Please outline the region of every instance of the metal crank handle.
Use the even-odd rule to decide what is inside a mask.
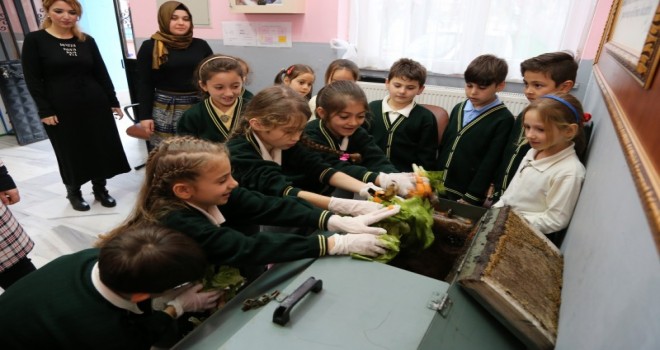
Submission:
[[[310,277],[292,293],[285,299],[282,302],[275,310],[273,316],[273,322],[282,326],[286,325],[290,319],[290,313],[294,306],[311,291],[317,293],[322,290],[322,280]]]

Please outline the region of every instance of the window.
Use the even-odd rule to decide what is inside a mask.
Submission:
[[[518,67],[523,60],[545,52],[570,50],[578,56],[589,29],[596,0],[581,1],[575,0],[418,0],[352,0],[351,5],[349,41],[357,48],[356,62],[361,68],[388,70],[392,63],[402,57],[409,57],[420,62],[431,72],[442,74],[462,74],[471,60],[481,54],[489,53],[505,59],[509,65],[508,79],[521,79]]]

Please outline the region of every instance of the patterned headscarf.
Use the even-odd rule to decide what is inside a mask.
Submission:
[[[158,18],[159,30],[150,37],[155,40],[152,56],[152,69],[157,69],[168,60],[168,48],[173,49],[186,49],[191,43],[193,38],[192,35],[193,29],[192,20],[192,16],[188,8],[180,2],[176,1],[167,1],[160,6],[158,13]],[[184,35],[172,35],[169,29],[171,18],[174,12],[179,9],[185,10],[190,17],[191,23],[190,30]]]

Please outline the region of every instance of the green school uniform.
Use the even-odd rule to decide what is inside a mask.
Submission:
[[[365,123],[377,146],[381,148],[393,165],[401,172],[411,172],[413,163],[422,166],[427,170],[436,170],[437,166],[436,153],[437,155],[438,132],[436,117],[428,110],[417,103],[408,117],[400,116],[394,123],[390,122],[388,115],[382,112],[382,100],[371,101],[369,105],[373,118],[369,123]]]
[[[350,154],[357,153],[361,154],[362,160],[359,164],[355,164],[350,161],[341,160],[339,156],[335,154],[318,151],[323,158],[325,162],[329,163],[333,168],[345,173],[363,182],[374,182],[378,176],[380,172],[389,173],[399,172],[387,158],[381,149],[374,143],[373,138],[364,128],[358,128],[348,139],[348,146],[345,152]],[[318,144],[326,146],[334,150],[339,150],[343,137],[338,138],[332,134],[326,126],[318,119],[308,122],[305,131],[305,135],[311,140]]]
[[[230,122],[229,127],[224,124],[212,105],[210,98],[207,98],[193,106],[183,113],[177,124],[176,131],[177,135],[190,135],[199,138],[215,142],[225,142],[238,122],[247,101],[243,98],[239,97]]]
[[[439,164],[444,173],[445,188],[447,192],[447,196],[452,199],[462,199],[472,204],[481,205],[484,201],[495,172],[500,163],[502,152],[509,136],[514,120],[513,116],[504,104],[497,105],[484,112],[463,127],[463,110],[467,100],[456,105],[452,110],[448,125],[443,134],[439,157]]]
[[[328,186],[330,178],[338,171],[329,166],[317,152],[298,144],[282,152],[282,164],[280,165],[273,161],[263,159],[260,148],[253,134],[236,136],[227,142],[231,157],[232,175],[243,187],[271,196],[296,196],[303,188],[299,185],[310,181],[315,181]]]
[[[305,236],[285,233],[261,232],[248,235],[226,226],[218,226],[211,222],[208,217],[198,210],[191,207],[186,207],[171,212],[161,219],[160,224],[188,235],[200,244],[210,262],[217,265],[228,265],[236,267],[260,265],[271,263],[290,261],[305,258],[314,258],[327,254],[327,238],[322,235],[315,235]],[[245,219],[249,220],[250,216],[245,215]]]
[[[99,249],[87,249],[73,254],[61,256],[18,281],[0,296],[0,328],[3,332],[2,345],[3,349],[142,349],[147,350],[160,338],[173,328],[174,320],[165,312],[147,310],[142,314],[136,314],[113,305],[100,294],[93,285],[91,275],[92,268],[98,260]]]
[[[525,140],[525,135],[522,123],[522,112],[515,120],[505,146],[501,162],[498,169],[495,174],[493,200],[494,204],[504,192],[513,178],[518,168],[520,163],[531,147]]]

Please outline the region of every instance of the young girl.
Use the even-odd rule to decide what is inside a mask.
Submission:
[[[196,70],[196,75],[199,88],[206,98],[201,102],[195,105],[184,113],[177,123],[177,135],[189,135],[216,142],[225,142],[237,122],[246,102],[242,97],[243,89],[244,73],[239,61],[232,57],[221,55],[214,55],[201,61]]]
[[[372,184],[367,184],[335,169],[323,160],[319,153],[298,144],[310,114],[309,106],[304,98],[288,87],[281,85],[274,85],[259,92],[248,105],[234,134],[227,143],[232,155],[233,174],[245,187],[271,196],[291,196],[301,198],[320,208],[346,214],[365,213],[378,209],[369,201],[343,199],[325,196],[305,190],[299,186],[314,181],[354,193],[360,193],[364,198],[370,188],[381,190]]]
[[[359,79],[359,67],[353,62],[346,59],[338,59],[333,61],[332,61],[326,70],[324,83],[327,85],[335,81],[343,80],[347,80],[355,82]],[[309,103],[312,114],[310,121],[316,119],[316,110],[317,104],[316,102],[317,96],[313,96]]]
[[[494,207],[510,206],[517,211],[532,225],[545,234],[551,234],[567,227],[576,204],[585,174],[585,169],[577,155],[582,153],[586,146],[583,126],[584,118],[582,107],[578,100],[570,94],[559,93],[555,95],[545,95],[531,103],[523,112],[523,124],[526,140],[532,147],[524,157],[511,183]]]
[[[310,66],[302,64],[294,64],[287,68],[280,71],[276,76],[274,82],[276,84],[282,84],[288,86],[309,100],[311,98],[313,86],[315,79],[315,75],[313,70]]]
[[[400,192],[406,188],[412,188],[412,176],[408,174],[402,174],[392,165],[383,152],[374,142],[370,134],[362,126],[368,114],[368,101],[362,89],[352,81],[335,81],[326,86],[319,92],[317,101],[318,105],[317,112],[319,119],[309,122],[305,128],[305,133],[307,137],[303,139],[303,143],[311,148],[318,149],[324,152],[324,160],[334,168],[364,182],[372,182],[381,187],[386,187],[393,182],[397,182]]]
[[[222,144],[189,137],[175,137],[165,141],[151,152],[146,167],[145,181],[140,191],[136,207],[127,220],[103,238],[99,245],[130,228],[147,223],[157,223],[190,236],[201,245],[211,263],[240,267],[249,267],[304,258],[359,252],[371,256],[381,254],[383,249],[376,235],[384,232],[377,228],[371,228],[367,225],[397,213],[399,208],[381,210],[373,215],[351,218],[345,218],[313,209],[295,200],[269,197],[240,188],[232,176],[232,172],[226,147]],[[368,233],[344,235],[335,234],[331,236],[317,235],[306,236],[282,233],[256,233],[249,236],[230,227],[247,223],[285,225],[291,226],[318,225],[333,230],[339,230],[332,226],[356,228]]]

